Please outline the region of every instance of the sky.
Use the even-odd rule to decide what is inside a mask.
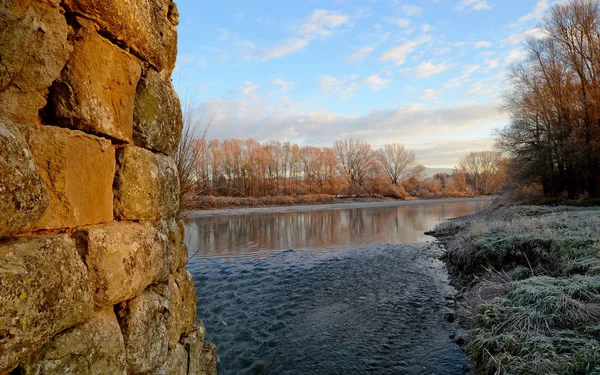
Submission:
[[[524,57],[523,41],[528,37],[540,36],[539,21],[555,0],[233,0],[212,1],[178,0],[180,17],[177,66],[171,77],[185,109],[193,111],[195,119],[209,125],[207,138],[252,138],[259,141],[280,140],[315,146],[332,146],[335,140],[356,138],[367,141],[375,148],[395,141],[416,152],[418,162],[433,168],[451,168],[468,152],[492,149],[494,145],[493,131],[509,123],[509,115],[501,111],[502,95],[507,89],[507,66]]]

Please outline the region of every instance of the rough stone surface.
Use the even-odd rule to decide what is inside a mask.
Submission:
[[[125,0],[99,1],[95,0],[67,0],[63,3],[67,9],[74,13],[82,15],[86,18],[93,20],[99,25],[101,32],[115,42],[120,43],[130,48],[139,56],[153,65],[159,71],[164,71],[165,77],[169,76],[174,67],[177,54],[177,37],[176,26],[178,22],[178,13],[175,4],[170,0],[141,0],[137,1]]]
[[[157,375],[188,375],[188,354],[183,345],[179,344],[173,349],[169,349],[167,362],[163,366],[157,373]]]
[[[216,349],[216,345],[208,341],[204,341],[204,344],[200,356],[201,356],[200,365],[198,372],[193,372],[189,370],[189,375],[217,375],[217,364]]]
[[[48,205],[48,194],[28,147],[17,128],[11,121],[4,117],[0,117],[0,238],[24,232],[29,231],[45,212]]]
[[[195,293],[193,277],[184,269],[171,276],[166,284],[158,284],[154,285],[149,289],[165,298],[168,302],[166,313],[169,345],[169,349],[174,349],[177,344],[184,333],[193,329],[195,321],[197,297]]]
[[[95,288],[94,297],[95,304],[99,308],[110,305],[132,298],[141,292],[154,281],[161,269],[165,251],[164,241],[154,227],[149,224],[127,223],[120,223],[116,222],[103,226],[84,229],[77,231],[73,236],[89,270]]]
[[[87,271],[78,254],[74,243],[66,234],[58,235],[21,238],[5,242],[0,245],[0,373],[4,369],[10,369],[56,334],[85,320],[93,313],[93,303],[92,286]]]
[[[91,319],[57,335],[22,367],[22,375],[67,374],[86,374],[90,375],[119,374],[126,375],[125,349],[123,338],[112,306],[94,314]]]
[[[148,69],[138,84],[135,102],[133,128],[133,140],[137,146],[168,154],[172,152],[177,146],[181,137],[183,123],[181,107],[178,97],[170,81],[164,80],[159,73],[152,69]]]
[[[151,291],[144,291],[140,296],[120,304],[116,309],[119,322],[123,335],[126,351],[127,368],[128,374],[141,374],[159,370],[167,359],[168,349],[168,337],[165,313],[168,302],[165,298]]]
[[[37,126],[35,127],[20,127],[33,156],[34,160],[49,193],[50,201],[49,207],[40,221],[36,224],[34,229],[53,229],[70,228],[112,221],[112,185],[115,167],[115,153],[110,141],[77,131],[48,126]]]
[[[157,222],[156,226],[163,238],[165,245],[165,257],[161,271],[156,281],[166,281],[170,275],[182,269],[187,262],[187,250],[176,219],[169,218],[167,219],[163,219]]]
[[[179,206],[179,184],[176,166],[173,158],[163,155],[155,154],[150,151],[134,146],[127,146],[117,151],[117,169],[114,182],[114,191],[115,199],[114,203],[115,217],[121,220],[133,220],[138,221],[156,219],[162,217],[175,217]]]
[[[69,32],[63,10],[59,6],[57,1],[47,0],[20,1],[14,0],[4,0],[0,9],[0,30],[2,30],[0,48],[0,107],[0,116],[5,116],[17,124],[34,124],[39,123],[38,112],[46,103],[47,89],[59,75],[72,49],[72,45],[67,41]]]
[[[89,26],[81,26],[74,35],[74,49],[60,77],[52,86],[49,98],[51,117],[60,125],[110,137],[123,141],[131,142],[133,130],[133,112],[136,88],[141,74],[141,66],[137,58],[129,54],[99,35]],[[79,20],[83,25],[88,23],[84,20]]]
[[[178,342],[182,334],[192,329],[195,321],[197,299],[194,286],[194,281],[192,275],[185,269],[183,269],[169,279],[170,298],[169,299],[170,305],[169,309],[170,317],[168,321],[169,339],[169,343],[173,345]]]
[[[188,362],[189,374],[199,374],[205,361],[203,359],[202,352],[206,330],[205,326],[201,321],[197,321],[189,332],[183,334],[180,341],[185,348],[189,355]]]

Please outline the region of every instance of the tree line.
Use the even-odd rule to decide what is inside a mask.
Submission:
[[[526,42],[526,59],[513,65],[510,70],[511,90],[506,94],[505,105],[511,116],[511,123],[499,132],[498,147],[511,156],[510,173],[519,184],[540,183],[546,195],[566,194],[571,197],[584,194],[594,197],[600,196],[600,0],[572,0],[567,3],[555,5],[545,17],[539,27],[544,34],[543,38],[531,39]]]
[[[332,147],[303,146],[289,142],[272,141],[260,143],[253,139],[208,140],[204,137],[184,137],[176,158],[182,179],[192,183],[182,184],[182,194],[241,197],[292,196],[320,194],[350,196],[363,195],[378,195],[404,199],[409,195],[427,197],[444,196],[459,196],[498,193],[504,183],[505,160],[496,152],[491,151],[472,153],[464,157],[452,173],[441,173],[432,178],[423,178],[425,167],[417,162],[414,152],[399,143],[389,144],[375,150],[365,140],[349,139],[334,142]]]

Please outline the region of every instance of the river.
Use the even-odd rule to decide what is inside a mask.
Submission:
[[[207,326],[207,339],[218,345],[219,374],[461,374],[464,354],[448,339],[454,328],[443,319],[446,312],[445,298],[453,293],[444,264],[438,259],[442,250],[423,233],[442,221],[480,211],[492,204],[489,199],[360,203],[330,205],[279,207],[196,212],[187,226],[186,239],[191,257],[187,267],[194,277],[198,298],[198,316]]]

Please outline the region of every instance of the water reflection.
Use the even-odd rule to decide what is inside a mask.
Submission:
[[[423,242],[430,238],[423,233],[442,221],[454,217],[462,216],[485,209],[492,203],[488,200],[482,201],[467,201],[455,203],[433,203],[429,202],[419,205],[400,206],[395,203],[385,206],[358,208],[346,208],[312,211],[232,215],[224,216],[205,216],[196,218],[188,224],[186,238],[191,253],[201,257],[224,256],[231,256],[268,250],[301,249],[315,249],[335,246],[360,245],[376,243],[412,243]]]

